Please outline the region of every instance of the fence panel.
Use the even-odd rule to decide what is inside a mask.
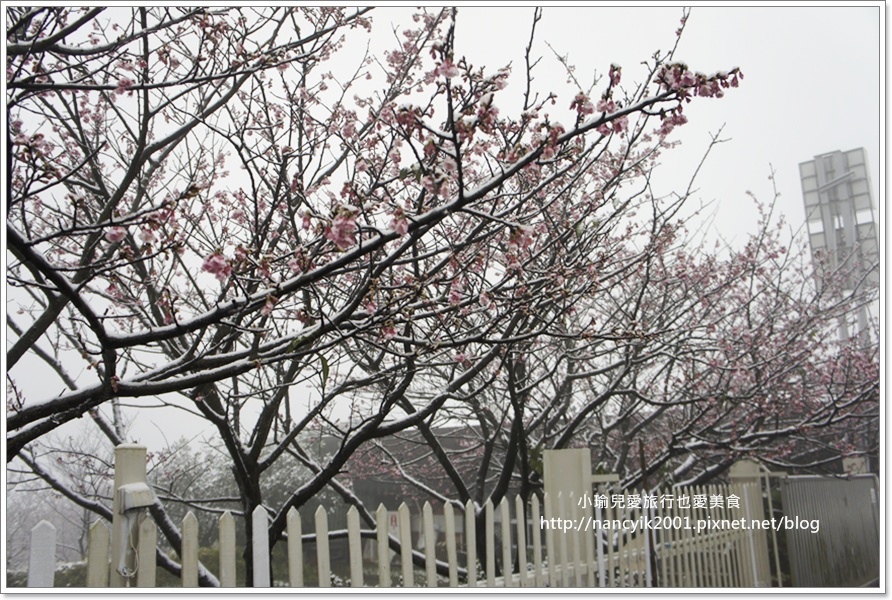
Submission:
[[[781,489],[785,525],[795,525],[785,528],[794,586],[805,587],[843,586],[852,587],[869,585],[879,580],[879,529],[876,481],[872,476],[852,478],[848,480],[812,477],[790,477],[782,480]]]
[[[751,464],[732,470],[732,484],[673,489],[667,493],[619,491],[583,498],[575,488],[532,498],[528,505],[520,498],[501,497],[497,508],[490,499],[481,508],[469,500],[464,506],[463,531],[458,531],[453,506],[444,505],[442,521],[436,520],[430,502],[415,516],[404,502],[393,514],[380,504],[375,514],[378,586],[391,587],[391,543],[398,541],[403,587],[414,587],[416,563],[426,574],[425,586],[440,586],[439,573],[448,574],[448,586],[486,587],[539,586],[562,587],[744,587],[770,584],[766,532],[760,529],[711,527],[738,518],[763,519],[761,475]],[[849,539],[862,541],[873,554],[860,555],[854,568],[863,568],[840,585],[856,585],[877,571],[878,528],[875,504],[860,513],[841,509],[852,497],[809,488],[792,477],[785,488],[784,509],[800,511],[799,518],[821,519],[824,531],[850,545]],[[109,585],[109,576],[126,559],[122,585],[155,586],[156,529],[147,512],[129,514],[125,526],[132,534],[119,540],[119,553],[109,552],[108,528],[99,522],[91,526],[87,582],[93,586]],[[306,541],[314,540],[319,587],[332,585],[332,559],[329,543],[331,535],[346,537],[351,586],[367,586],[362,541],[359,512],[353,507],[346,514],[346,531],[330,532],[328,512],[321,506],[314,513],[315,532]],[[269,515],[261,506],[251,513],[254,587],[272,585],[268,537]],[[197,586],[199,578],[216,581],[198,561],[198,521],[190,511],[182,521],[181,572],[183,586]],[[288,576],[291,586],[304,587],[303,539],[299,512],[291,508],[286,516]],[[53,568],[37,566],[53,556],[52,525],[43,522],[34,532],[30,585],[52,585]],[[228,511],[219,519],[220,583],[226,587],[235,586],[235,520]],[[805,562],[817,543],[814,534],[802,540],[791,534],[789,547]],[[821,573],[831,573],[842,558],[832,556],[818,567]],[[824,512],[808,513],[810,505],[802,497],[823,500]],[[616,477],[598,475],[589,482],[616,483]],[[806,565],[794,565],[800,585],[805,579]],[[464,565],[459,565],[459,536],[464,536]],[[135,466],[140,448],[125,446]],[[877,498],[870,479],[850,486],[864,485]],[[661,529],[643,525],[647,520],[663,522]],[[739,502],[735,509],[721,501],[733,497]],[[681,497],[695,497],[694,504],[681,505]],[[445,547],[445,562],[437,556],[437,546]],[[853,514],[862,514],[860,521],[844,521]],[[478,569],[478,555],[482,553],[483,573]],[[413,552],[413,541],[424,547]],[[674,498],[675,503],[655,499]]]

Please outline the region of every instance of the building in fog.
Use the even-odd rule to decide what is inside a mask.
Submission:
[[[844,295],[860,292],[879,285],[879,242],[866,153],[863,148],[846,151],[836,151],[819,155],[799,165],[806,218],[812,257],[826,256],[826,265],[831,271],[842,270],[846,272]],[[840,337],[845,340],[854,335],[869,336],[869,306],[863,306],[848,320],[840,323]]]

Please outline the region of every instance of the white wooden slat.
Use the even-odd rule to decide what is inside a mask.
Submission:
[[[232,588],[236,586],[236,532],[235,521],[230,511],[226,510],[220,518],[218,523],[219,535],[220,577],[221,588]]]
[[[625,587],[625,580],[627,572],[627,554],[625,546],[623,532],[617,530],[617,547],[615,556],[616,560],[618,575],[615,580],[616,587]],[[623,519],[623,510],[618,507],[615,510],[615,518]]]
[[[182,520],[182,544],[181,560],[182,566],[181,575],[182,587],[198,587],[198,522],[193,512],[189,511]]]
[[[314,517],[316,538],[317,560],[318,586],[324,588],[331,587],[331,571],[330,562],[328,518],[326,512],[322,506],[319,506],[315,512]]]
[[[525,509],[522,497],[518,494],[515,498],[515,513],[519,571],[519,587],[527,587],[528,574],[527,563],[527,548],[525,524]]]
[[[581,530],[577,528],[581,525],[578,502],[575,492],[571,491],[569,497],[570,513],[573,525],[576,529],[571,530],[570,537],[573,567],[573,573],[576,587],[583,587],[581,556]]]
[[[454,509],[450,503],[444,504],[443,513],[445,528],[447,559],[449,571],[449,588],[458,588],[457,563],[457,553]]]
[[[691,547],[692,561],[695,566],[696,580],[695,585],[699,588],[706,587],[704,579],[704,567],[700,550],[700,533],[692,533],[691,538]],[[700,519],[704,518],[704,513],[705,509],[700,508],[695,511],[692,523],[696,523]],[[705,492],[702,486],[694,487],[694,492],[701,495]]]
[[[545,531],[548,574],[548,585],[553,588],[559,587],[557,572],[557,564],[558,558],[555,543],[555,534],[552,520],[554,516],[553,505],[554,499],[547,491],[543,496],[545,517],[548,527]]]
[[[570,574],[568,552],[568,542],[569,532],[565,531],[557,531],[560,558],[559,563],[560,567],[561,583],[562,587],[570,587]],[[558,492],[556,506],[557,504],[557,513],[560,519],[564,519],[568,513],[566,509],[566,504],[563,492]]]
[[[389,526],[389,514],[386,508],[383,504],[379,504],[376,513],[377,558],[378,564],[378,587],[383,588],[392,587],[392,583],[390,567]]]
[[[485,524],[486,569],[486,575],[487,587],[491,588],[495,587],[495,560],[494,527],[494,514],[492,500],[488,498],[484,506]]]
[[[542,555],[541,557],[542,545],[541,508],[538,496],[533,495],[531,503],[531,514],[532,524],[531,531],[533,547],[534,587],[544,587],[544,579],[542,569]]]
[[[592,527],[589,527],[590,523],[586,523],[585,528],[585,533],[583,534],[585,559],[587,567],[586,574],[587,586],[591,588],[595,587],[596,583],[596,559],[594,547],[595,533]],[[580,512],[582,517],[586,519],[592,516],[591,511],[583,508]],[[582,501],[584,505],[591,499],[583,496]]]
[[[425,560],[427,587],[437,587],[436,568],[436,554],[434,530],[432,506],[426,501],[423,506],[422,511],[422,519],[424,542]]]
[[[686,550],[688,558],[690,570],[689,569],[690,583],[691,587],[701,587],[700,576],[701,570],[698,565],[698,559],[696,549],[697,538],[693,531],[686,532]],[[699,509],[692,509],[687,512],[692,526],[699,517]],[[699,494],[700,490],[696,487],[690,487],[688,493],[695,494]],[[685,516],[680,509],[678,512]]]
[[[304,587],[304,572],[302,540],[302,529],[301,518],[298,510],[291,506],[286,516],[286,525],[288,537],[287,548],[288,546],[288,560],[289,580],[291,587]]]
[[[91,588],[101,588],[108,587],[109,573],[109,547],[110,539],[108,526],[102,521],[98,519],[89,527],[88,540],[87,566],[86,587]]]
[[[500,503],[501,535],[502,557],[502,568],[504,587],[513,587],[511,541],[510,512],[507,497],[503,497]]]
[[[156,561],[157,527],[147,510],[141,517],[138,527],[137,559],[136,586],[140,588],[156,588]]]
[[[409,509],[405,502],[402,502],[398,510],[399,531],[401,548],[401,563],[403,579],[403,588],[414,588],[414,577],[412,557],[411,522]]]
[[[269,521],[269,516],[266,510],[261,506],[256,506],[252,513],[252,546],[253,568],[253,587],[258,588],[264,588],[271,587],[270,568]]]
[[[654,545],[656,556],[659,561],[659,574],[656,583],[659,587],[664,588],[673,587],[671,574],[673,550],[672,549],[674,531],[669,522],[670,528],[662,527],[654,534]],[[649,505],[647,509],[649,518],[655,521],[662,518],[658,506]],[[648,495],[653,496],[654,492],[650,491]]]
[[[467,570],[468,571],[467,582],[468,587],[472,588],[477,587],[477,557],[476,518],[475,504],[469,499],[465,505],[465,536],[466,540]]]
[[[708,578],[711,587],[720,587],[720,577],[719,556],[717,551],[719,532],[718,530],[708,530],[705,537],[704,548],[707,564],[708,574]],[[707,488],[711,496],[720,494],[721,490],[715,485],[708,485]],[[719,508],[715,507],[708,510],[708,516],[714,519],[718,517]],[[721,494],[723,498],[725,494]]]
[[[56,529],[54,525],[46,520],[42,520],[31,530],[29,564],[27,587],[52,588],[54,584],[56,545]]]
[[[350,563],[351,583],[351,587],[363,587],[363,568],[362,545],[360,534],[360,527],[359,512],[355,506],[351,506],[347,513],[348,543]]]
[[[607,540],[608,531],[599,529],[596,533],[596,550],[598,573],[598,585],[603,588],[607,586],[607,558],[604,553],[604,540]],[[599,503],[594,506],[595,519],[601,522],[603,515],[603,509]]]
[[[653,531],[645,529],[639,529],[640,535],[644,535],[644,554],[643,558],[645,562],[646,582],[646,587],[653,587],[654,578],[655,574],[652,572],[652,568],[655,563],[651,559],[654,551],[653,544]],[[637,512],[640,517],[645,518],[645,514],[642,502]],[[645,489],[638,492],[639,498],[643,498],[646,493]]]

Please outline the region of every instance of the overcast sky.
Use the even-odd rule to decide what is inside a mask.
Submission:
[[[746,193],[749,189],[764,200],[770,200],[769,164],[773,165],[781,197],[779,206],[794,227],[804,220],[797,165],[824,152],[866,147],[870,164],[875,205],[881,205],[879,191],[884,162],[882,97],[884,82],[881,36],[885,10],[875,3],[871,6],[774,8],[757,6],[722,8],[694,6],[676,56],[695,70],[709,72],[740,67],[745,75],[743,83],[720,100],[696,100],[686,111],[691,123],[678,130],[683,146],[668,154],[655,179],[658,193],[667,194],[685,185],[709,143],[710,135],[724,125],[723,137],[731,140],[717,147],[701,172],[696,198],[717,203],[716,225],[727,240],[740,241],[755,228],[757,213]],[[632,83],[640,74],[640,62],[672,46],[682,11],[681,7],[604,7],[545,8],[534,53],[545,57],[548,66],[536,71],[537,83],[547,84],[550,76],[557,85],[565,85],[547,43],[558,53],[568,55],[580,80],[589,80],[594,72],[605,75],[611,63],[622,65],[624,81]],[[494,70],[512,61],[516,72],[521,71],[533,8],[459,8],[456,54],[467,56],[470,62]],[[175,422],[161,412],[141,417],[130,437],[154,448],[163,444],[162,430],[170,441],[193,432],[187,420],[175,415]],[[410,24],[411,9],[390,8],[373,11],[376,35],[388,37],[386,47],[393,47],[389,24],[394,17]]]
[[[878,205],[881,167],[885,164],[880,150],[882,71],[880,40],[882,20],[879,4],[841,7],[804,6],[781,8],[761,6],[727,7],[694,6],[675,57],[687,63],[691,69],[708,73],[740,66],[745,76],[743,83],[720,100],[695,100],[686,110],[690,123],[677,131],[684,145],[666,156],[664,167],[657,171],[658,192],[670,193],[685,183],[698,164],[713,132],[724,126],[722,138],[731,139],[714,150],[699,177],[699,199],[717,202],[717,225],[728,239],[738,230],[754,230],[758,214],[745,192],[750,190],[765,200],[770,200],[769,164],[773,165],[781,197],[779,205],[793,226],[805,221],[797,165],[825,152],[866,147],[874,190],[874,202]],[[671,48],[682,8],[661,7],[599,7],[545,8],[537,33],[537,50],[546,57],[553,56],[545,42],[577,66],[577,77],[584,83],[594,71],[604,75],[612,62],[623,66],[623,81],[634,81],[641,72],[640,62],[651,57],[655,50]],[[467,7],[459,10],[456,49],[476,61],[514,61],[515,70],[523,65],[523,49],[533,8],[499,9]],[[505,35],[515,38],[508,44],[493,38]],[[550,74],[541,70],[537,75],[542,80]]]

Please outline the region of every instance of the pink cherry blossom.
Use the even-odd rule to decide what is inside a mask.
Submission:
[[[132,88],[135,83],[132,79],[126,77],[119,79],[115,92],[116,94],[120,95],[126,92]]]
[[[105,238],[109,241],[113,243],[118,243],[122,241],[126,236],[127,232],[125,228],[121,227],[113,227],[105,233]]]
[[[588,97],[580,91],[574,98],[569,107],[576,110],[578,115],[594,114],[595,109]]]
[[[266,301],[264,305],[261,309],[260,314],[264,316],[267,316],[271,314],[278,300],[275,296],[271,295],[267,295]]]
[[[437,67],[436,72],[441,75],[448,79],[460,76],[460,70],[453,64],[451,60],[447,59]]]
[[[357,228],[354,217],[348,214],[339,213],[332,221],[331,225],[325,229],[324,236],[331,241],[341,250],[345,250],[356,244],[355,237]]]
[[[471,361],[469,357],[464,353],[459,353],[454,356],[455,362],[465,367],[469,367],[471,365]]]
[[[232,269],[227,259],[219,252],[215,252],[206,258],[202,265],[202,271],[214,274],[219,281],[223,282],[231,276]]]
[[[145,243],[150,243],[155,241],[156,239],[155,233],[149,228],[141,228],[139,234],[140,239]]]
[[[399,207],[393,214],[390,226],[400,237],[404,236],[408,233],[409,224],[408,220],[402,210]]]

